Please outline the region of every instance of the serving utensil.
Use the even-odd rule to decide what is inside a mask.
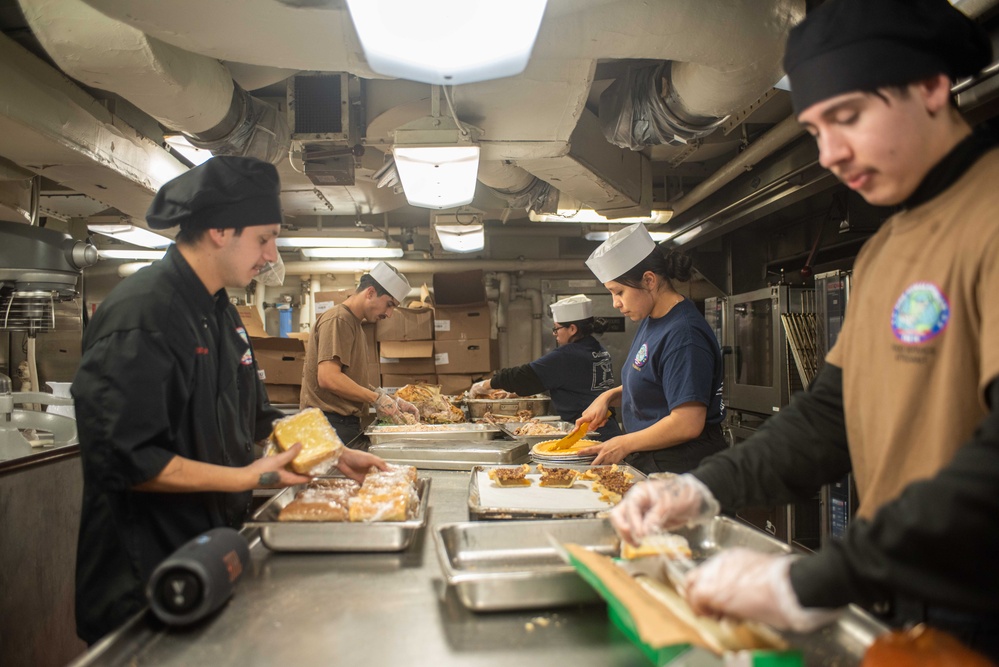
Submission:
[[[589,422],[583,422],[577,427],[565,436],[559,439],[548,451],[560,451],[569,449],[585,436],[589,428]],[[610,417],[611,413],[609,410],[606,416]]]

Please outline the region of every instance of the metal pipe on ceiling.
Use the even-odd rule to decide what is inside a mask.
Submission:
[[[438,272],[480,270],[484,271],[517,272],[525,271],[549,273],[554,272],[587,272],[583,259],[543,260],[485,260],[481,259],[433,260],[417,260],[395,259],[390,261],[393,267],[402,272]],[[370,260],[366,261],[344,260],[285,261],[286,275],[300,275],[334,273],[355,273],[368,271],[378,262]]]

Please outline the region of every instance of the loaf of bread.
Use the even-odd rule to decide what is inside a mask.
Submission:
[[[283,522],[294,521],[319,522],[339,522],[346,521],[349,515],[347,507],[336,503],[314,499],[310,500],[302,499],[295,499],[283,508],[278,515],[278,520]]]
[[[383,522],[406,521],[409,515],[409,498],[401,489],[394,493],[366,493],[362,492],[350,499],[349,504],[349,517],[351,522],[368,522],[379,521]]]
[[[297,443],[302,443],[302,450],[289,465],[292,470],[300,474],[308,474],[321,464],[336,464],[343,449],[343,444],[321,410],[317,408],[308,408],[296,414],[279,420],[275,424],[272,439],[282,451],[286,451]]]

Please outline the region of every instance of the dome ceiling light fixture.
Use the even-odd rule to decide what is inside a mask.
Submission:
[[[432,84],[456,85],[519,75],[526,67],[537,36],[547,0],[370,0],[347,0],[347,5],[369,66],[378,74]]]

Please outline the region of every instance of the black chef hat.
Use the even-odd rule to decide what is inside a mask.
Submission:
[[[784,59],[784,68],[790,79],[792,103],[797,114],[816,103],[851,91],[873,91],[883,87],[906,85],[944,72],[953,80],[975,74],[992,62],[991,43],[982,28],[945,0],[828,0],[790,31]]]
[[[279,224],[282,220],[279,196],[280,188],[277,170],[273,164],[254,158],[230,156],[217,156],[173,179],[162,186],[155,196],[146,214],[147,224],[154,229],[164,229],[178,225],[185,229],[236,228],[258,225]]]

